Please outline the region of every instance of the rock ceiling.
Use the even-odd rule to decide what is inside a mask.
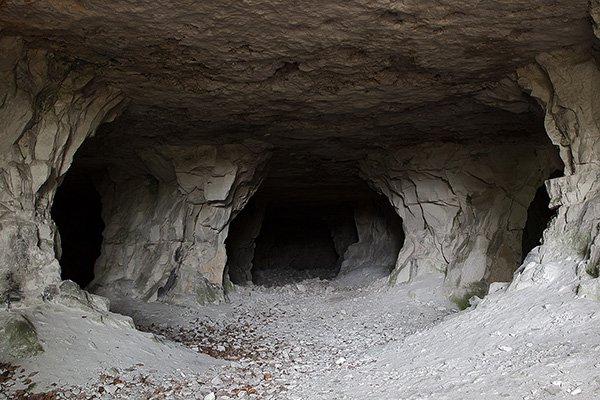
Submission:
[[[66,58],[97,66],[97,78],[122,90],[130,99],[130,105],[117,121],[101,129],[98,136],[110,141],[114,147],[157,141],[161,143],[229,143],[251,138],[268,142],[280,150],[274,161],[283,170],[297,170],[332,160],[341,165],[361,157],[371,147],[398,146],[425,141],[497,140],[542,132],[541,113],[513,81],[516,68],[531,63],[539,53],[574,45],[590,46],[593,38],[586,0],[553,1],[543,0],[404,0],[394,1],[372,0],[310,0],[295,2],[275,0],[179,1],[154,0],[122,1],[59,0],[33,1],[0,0],[0,23],[2,35],[20,35],[33,47],[47,48]]]

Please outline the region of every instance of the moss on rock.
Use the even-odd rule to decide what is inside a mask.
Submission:
[[[6,346],[8,351],[7,352],[10,357],[18,359],[27,358],[43,353],[44,350],[39,341],[34,326],[23,316],[19,315],[17,316],[11,316],[5,324],[3,331],[3,336],[0,340],[3,346],[2,347]]]
[[[465,310],[471,306],[470,299],[475,296],[481,298],[482,298],[486,295],[488,287],[487,283],[483,281],[475,282],[468,285],[461,292],[461,294],[454,294],[449,297],[450,301],[457,305],[460,310]]]

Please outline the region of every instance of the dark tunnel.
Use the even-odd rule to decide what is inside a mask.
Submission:
[[[61,276],[63,280],[73,280],[84,288],[94,279],[94,266],[96,259],[100,256],[104,224],[101,216],[102,208],[101,196],[96,189],[91,176],[76,169],[71,169],[66,175],[62,183],[57,190],[52,208],[52,217],[58,228],[60,236],[61,253],[59,259],[61,267]]]

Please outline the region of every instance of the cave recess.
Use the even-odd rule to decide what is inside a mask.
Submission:
[[[16,286],[24,298],[40,298],[40,292],[61,283],[57,230],[51,211],[55,193],[70,169],[79,176],[98,169],[106,172],[93,183],[102,199],[103,239],[89,290],[110,296],[112,292],[143,300],[175,302],[222,300],[228,255],[227,241],[240,218],[249,218],[252,229],[247,233],[264,257],[260,225],[280,235],[271,225],[275,208],[351,204],[359,242],[349,244],[353,259],[372,257],[374,247],[389,235],[403,239],[391,267],[390,282],[406,282],[426,273],[443,273],[452,295],[463,296],[471,286],[486,287],[494,281],[509,281],[522,259],[522,235],[527,219],[527,208],[545,179],[556,169],[564,169],[564,175],[546,181],[550,204],[558,214],[545,232],[539,262],[573,254],[594,266],[600,259],[595,223],[600,125],[598,118],[598,35],[599,5],[597,0],[477,2],[326,2],[288,5],[276,1],[227,3],[142,1],[127,5],[113,0],[101,2],[0,2],[0,156],[0,254],[1,294]],[[363,231],[373,233],[370,246],[361,246],[361,226],[392,219],[390,209],[403,231],[381,223]],[[247,281],[253,270],[229,270],[233,280]],[[242,217],[253,200],[256,213]],[[372,202],[372,192],[382,196],[384,203]],[[276,199],[279,205],[264,205],[264,198]]]

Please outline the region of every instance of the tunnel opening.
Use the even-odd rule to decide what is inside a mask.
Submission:
[[[66,175],[62,183],[57,190],[51,210],[52,217],[58,229],[60,237],[60,253],[57,255],[61,266],[61,279],[66,280],[72,280],[84,289],[94,278],[94,265],[101,252],[101,247],[103,238],[102,233],[105,226],[101,216],[102,208],[101,197],[94,184],[90,174],[72,168]]]
[[[227,264],[224,275],[225,280],[240,285],[250,283],[266,286],[279,286],[316,278],[324,280],[351,276],[357,281],[366,282],[389,274],[394,267],[404,240],[404,233],[402,220],[385,197],[374,192],[364,181],[357,178],[353,185],[335,185],[328,181],[326,190],[322,185],[313,186],[301,184],[296,188],[267,179],[247,205],[231,223],[226,243],[227,253]]]
[[[256,245],[252,268],[252,279],[255,284],[270,286],[283,283],[299,281],[315,278],[326,279],[333,279],[338,273],[340,269],[339,261],[343,255],[341,248],[336,249],[333,237],[333,220],[344,220],[344,216],[352,216],[352,207],[342,204],[338,206],[312,206],[308,207],[288,206],[271,206],[267,208],[260,233],[256,240]],[[355,229],[352,236],[348,240],[353,243],[359,240]]]
[[[527,210],[527,220],[523,231],[522,240],[522,261],[524,261],[528,253],[537,246],[541,244],[544,232],[553,218],[557,215],[558,210],[549,208],[550,200],[545,184],[538,188],[534,197]],[[563,175],[562,171],[557,170],[550,175],[549,180]]]

